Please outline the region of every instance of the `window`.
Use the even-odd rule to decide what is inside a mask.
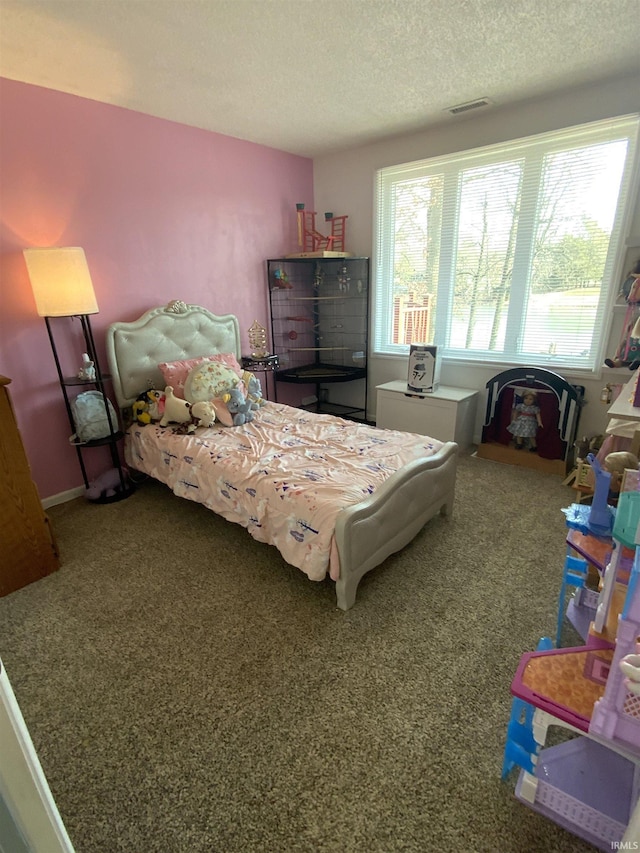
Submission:
[[[591,124],[499,145],[379,170],[376,183],[377,223],[375,283],[374,352],[406,355],[411,342],[437,343],[445,357],[490,362],[593,369],[602,362],[607,311],[620,285],[619,257],[628,216],[627,207],[634,164],[638,115]]]

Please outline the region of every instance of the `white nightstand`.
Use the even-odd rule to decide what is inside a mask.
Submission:
[[[392,429],[428,435],[441,441],[456,441],[462,449],[472,444],[475,422],[478,391],[474,390],[441,386],[435,391],[421,396],[408,392],[406,381],[396,380],[377,386],[376,411],[376,426],[383,428]]]

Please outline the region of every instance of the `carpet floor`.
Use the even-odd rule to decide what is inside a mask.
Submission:
[[[0,653],[76,853],[415,853],[460,850],[476,853],[581,853],[593,848],[520,803],[513,795],[517,772],[501,781],[503,748],[511,704],[510,685],[521,653],[534,649],[541,635],[554,635],[566,533],[562,511],[576,496],[560,477],[464,455],[460,459],[454,515],[432,519],[411,544],[362,579],[355,608],[345,613],[336,609],[332,582],[314,583],[244,531],[150,480],[120,504],[95,505],[79,499],[49,510],[61,551],[61,570],[0,600]]]

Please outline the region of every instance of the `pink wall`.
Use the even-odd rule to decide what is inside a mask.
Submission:
[[[135,319],[146,310],[176,298],[203,305],[216,313],[237,313],[246,347],[246,330],[255,318],[268,328],[268,297],[265,280],[265,259],[296,250],[295,203],[313,204],[312,161],[269,148],[72,96],[0,78],[0,284],[0,372],[12,379],[10,392],[34,477],[42,499],[83,484],[75,450],[68,445],[69,428],[44,321],[37,314],[21,250],[31,246],[81,246],[85,250],[100,310],[92,319],[94,334],[102,351],[105,330],[113,321]],[[93,475],[111,464],[98,448],[84,454]],[[74,334],[79,321],[53,320],[61,335]],[[83,348],[78,344],[77,367]]]

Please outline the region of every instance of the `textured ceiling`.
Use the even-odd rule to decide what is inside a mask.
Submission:
[[[78,95],[304,155],[312,156],[461,118],[442,111],[453,105],[487,96],[496,107],[640,70],[640,0],[0,0],[0,76]]]

